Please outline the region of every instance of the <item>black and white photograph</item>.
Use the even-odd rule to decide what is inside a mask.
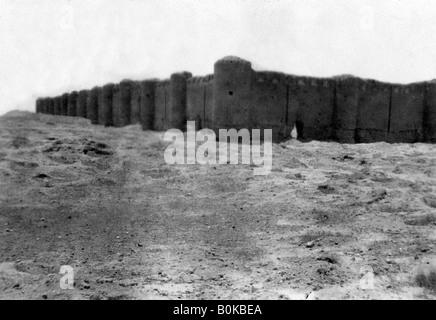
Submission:
[[[436,300],[436,1],[426,0],[93,0],[0,0],[0,300],[163,300],[160,310],[175,317],[202,318],[233,315],[269,316],[264,301],[315,300]]]

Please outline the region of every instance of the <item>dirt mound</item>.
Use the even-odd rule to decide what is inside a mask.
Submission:
[[[35,113],[27,111],[16,110],[12,110],[1,116],[0,117],[1,118],[23,118],[21,117],[28,118],[36,115]]]
[[[73,154],[84,154],[90,156],[103,156],[112,155],[113,151],[104,143],[94,141],[86,138],[81,139],[54,139],[50,146],[42,150],[47,153],[57,152],[61,152]]]

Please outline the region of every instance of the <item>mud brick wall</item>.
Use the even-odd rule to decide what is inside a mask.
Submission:
[[[153,130],[154,117],[155,97],[155,92],[156,80],[145,80],[140,82],[139,81],[140,95],[140,120],[141,126],[143,130]]]
[[[133,81],[129,80],[122,80],[114,89],[114,110],[115,114],[113,119],[114,119],[115,126],[120,127],[126,126],[131,124],[131,93],[132,89]]]
[[[202,77],[192,77],[187,79],[186,96],[186,121],[195,121],[196,125],[196,130],[200,130],[208,127],[208,121],[210,124],[210,116],[212,111],[213,93],[213,75],[209,75]]]
[[[344,143],[355,143],[355,132],[357,125],[357,117],[359,101],[359,87],[361,84],[361,79],[353,77],[336,78],[335,98],[333,124],[333,128],[334,132],[333,137],[338,141]]]
[[[43,114],[47,114],[48,112],[48,107],[47,98],[43,98],[41,104],[42,112]]]
[[[78,92],[76,91],[74,91],[68,94],[68,116],[70,116],[75,117],[76,115],[77,106]]]
[[[135,124],[140,123],[140,119],[141,115],[140,113],[141,99],[140,82],[138,81],[133,81],[131,84],[131,117],[130,122],[131,124]]]
[[[114,126],[117,127],[122,127],[120,112],[121,112],[121,97],[120,86],[119,84],[115,84],[112,89],[112,93],[113,113],[113,118]]]
[[[213,108],[213,87],[214,75],[207,75],[203,80],[205,84],[205,106],[204,119],[204,123],[203,128],[210,128],[210,124],[212,123],[212,117],[211,119]]]
[[[287,114],[288,84],[285,74],[276,72],[257,72],[252,76],[251,95],[249,114],[250,129],[262,129],[267,128],[272,129],[273,140],[280,140],[289,135],[290,131],[287,127]]]
[[[186,87],[187,79],[193,75],[187,72],[181,72],[172,74],[170,79],[168,96],[169,100],[166,106],[165,123],[165,130],[173,128],[181,129],[182,130],[186,129]]]
[[[76,113],[78,117],[86,118],[87,114],[87,97],[89,93],[89,91],[87,90],[82,90],[78,92],[77,108]]]
[[[61,98],[60,96],[56,96],[54,99],[54,109],[53,114],[56,115],[61,115]]]
[[[291,130],[296,127],[299,140],[335,140],[341,143],[402,142],[436,142],[436,81],[407,84],[394,84],[348,76],[320,78],[290,75],[269,71],[257,72],[251,68],[251,62],[230,55],[214,63],[214,74],[195,78],[188,72],[173,73],[169,79],[161,81],[154,79],[139,81],[124,80],[119,83],[77,92],[66,93],[56,98],[38,98],[36,102],[36,112],[41,113],[86,117],[94,124],[113,125],[120,127],[139,122],[143,130],[154,130],[161,131],[173,128],[186,130],[186,120],[196,121],[196,130],[211,128],[217,133],[219,129],[273,129],[273,140],[278,141],[289,138]]]
[[[103,104],[104,98],[104,89],[103,91],[104,84],[98,92],[97,100],[98,114],[98,124],[103,125],[104,125],[105,120],[104,109],[104,102]]]
[[[101,107],[98,112],[99,112],[99,123],[105,126],[112,126],[114,125],[113,108],[113,96],[114,84],[110,83],[105,85],[102,88],[102,94],[101,92],[102,100]]]
[[[53,115],[54,115],[54,98],[50,98],[52,97],[48,98],[47,102],[48,104],[48,114]]]
[[[39,113],[44,113],[44,98],[38,98],[36,103],[37,107],[37,111],[39,108]]]
[[[47,98],[47,114],[53,115],[54,111],[54,103],[53,98],[49,98],[51,97]]]
[[[48,114],[48,98],[44,98],[42,104],[43,108],[43,112],[44,114]]]
[[[47,113],[46,106],[47,105],[46,102],[46,98],[41,98],[40,106],[41,110],[41,114],[42,112],[43,114]]]
[[[332,138],[333,134],[333,128],[335,96],[335,83],[332,79],[291,76],[287,78],[288,86],[288,97],[287,124],[292,128],[296,126],[298,134],[298,138],[302,140],[328,140]]]
[[[63,116],[67,116],[68,114],[68,93],[65,93],[61,95],[61,115]]]
[[[186,105],[186,121],[195,121],[196,126],[196,130],[201,130],[204,126],[205,116],[205,112],[206,84],[201,77],[192,77],[187,80]]]
[[[48,114],[48,98],[43,98],[42,101],[42,110],[44,111],[41,111],[45,114]]]
[[[43,113],[42,114],[46,111],[44,109],[44,105],[45,103],[44,98],[39,98],[39,113]]]
[[[35,104],[35,112],[38,113],[42,113],[41,108],[41,98],[37,98]]]
[[[426,94],[425,105],[423,125],[424,133],[424,141],[434,143],[436,143],[436,81],[429,81],[426,86]]]
[[[244,128],[249,128],[251,124],[250,122],[251,88],[251,80],[254,75],[250,62],[234,57],[227,57],[217,61],[214,65],[213,98],[212,109],[212,113],[210,121],[209,128],[215,131],[221,129],[229,129],[234,128],[237,130]]]
[[[391,94],[391,85],[373,80],[366,80],[368,81],[359,80],[359,97],[357,115],[355,138],[355,142],[360,143],[368,143],[373,142],[388,141],[389,131],[390,106]]]
[[[389,142],[407,142],[412,143],[422,141],[424,140],[424,134],[423,123],[424,115],[425,83],[416,83],[418,84],[400,85],[392,85],[392,93],[390,119],[389,136]]]
[[[41,98],[40,105],[40,107],[41,113],[45,114],[46,112],[45,107],[46,103],[45,102],[45,98]]]
[[[154,124],[153,129],[157,131],[161,131],[165,129],[166,125],[166,109],[169,102],[169,80],[164,81],[156,82],[155,89],[155,99],[154,120]]]
[[[91,122],[91,124],[98,124],[98,96],[102,90],[101,88],[97,87],[93,87],[89,92],[87,99],[87,117]]]

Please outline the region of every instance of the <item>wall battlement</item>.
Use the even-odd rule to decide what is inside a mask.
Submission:
[[[151,79],[140,81],[124,80],[117,84],[108,84],[88,90],[75,91],[52,98],[46,97],[36,99],[36,113],[83,117],[90,119],[92,124],[121,127],[131,124],[140,123],[143,130],[165,130],[173,128],[184,130],[188,120],[196,121],[196,129],[209,128],[216,131],[220,129],[272,129],[274,140],[279,141],[288,137],[295,126],[300,140],[333,140],[345,143],[394,142],[436,142],[436,80],[407,84],[388,83],[346,75],[329,78],[319,78],[286,74],[281,72],[253,70],[250,62],[234,56],[227,56],[214,63],[214,73],[204,76],[193,76],[187,71],[175,73],[165,80]]]

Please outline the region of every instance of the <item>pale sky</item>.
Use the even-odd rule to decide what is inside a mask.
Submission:
[[[214,61],[228,55],[237,55],[269,70],[312,76],[331,76],[345,73],[378,80],[405,83],[436,78],[436,0],[380,0],[376,1],[342,0],[297,1],[285,0],[103,0],[0,0],[0,115],[14,109],[35,110],[34,101],[38,96],[55,96],[67,91],[89,88],[109,82],[118,82],[123,79],[169,78],[170,73],[187,70],[196,75],[212,74]]]

